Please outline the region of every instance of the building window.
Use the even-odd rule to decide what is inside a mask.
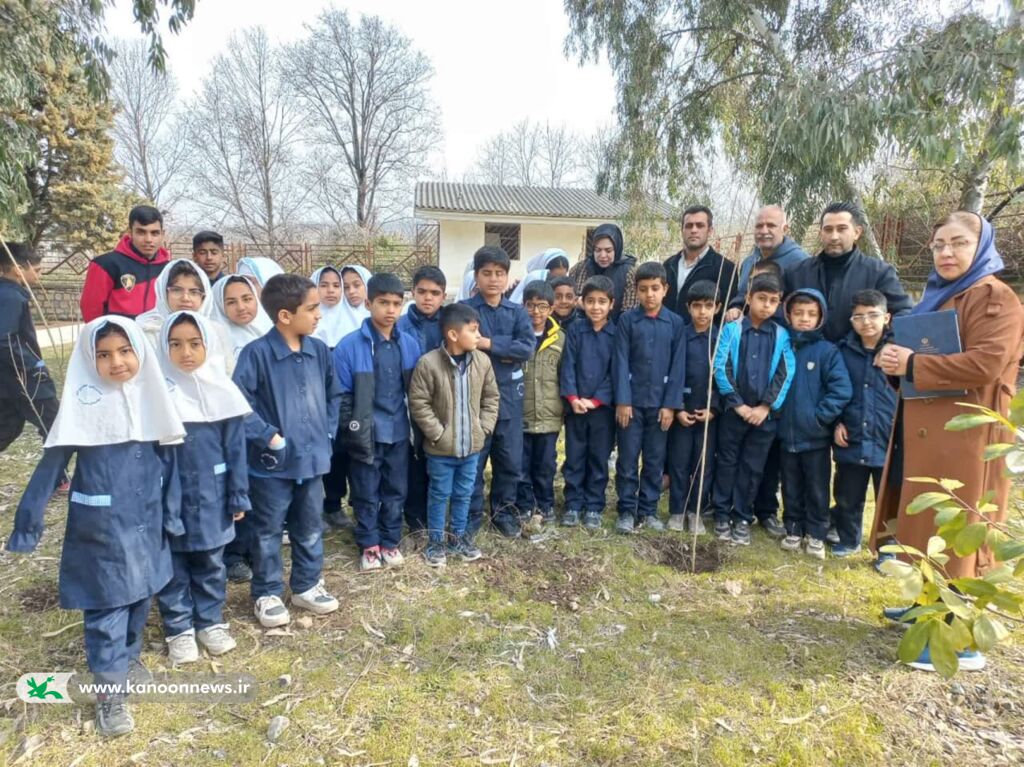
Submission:
[[[520,256],[520,226],[515,224],[496,224],[486,223],[485,228],[485,245],[501,247],[508,255],[511,260],[518,260]]]

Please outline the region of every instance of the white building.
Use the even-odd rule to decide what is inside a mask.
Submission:
[[[557,247],[566,250],[571,264],[584,257],[588,247],[589,237],[595,227],[606,222],[618,223],[627,212],[627,203],[585,189],[526,187],[440,182],[417,182],[415,189],[414,216],[439,223],[438,264],[448,279],[450,294],[456,291],[467,263],[477,249],[485,244],[502,246],[512,259],[511,279],[524,277],[526,260],[548,248]],[[657,203],[657,212],[668,221],[675,220],[676,211],[666,204]]]

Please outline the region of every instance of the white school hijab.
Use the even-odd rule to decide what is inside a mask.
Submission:
[[[179,264],[186,264],[196,276],[204,292],[204,297],[198,312],[204,316],[210,316],[212,306],[211,287],[207,276],[192,260],[179,258],[168,262],[155,281],[156,299],[155,308],[138,316],[136,321],[145,333],[152,336],[154,340],[158,338],[160,328],[165,320],[172,312],[169,306],[167,296],[168,285],[172,268]]]
[[[258,281],[261,288],[266,285],[267,282],[271,277],[285,273],[282,268],[275,260],[265,257],[245,257],[239,260],[236,270],[237,274],[244,276],[250,276],[254,278]]]
[[[240,275],[228,275],[219,279],[213,286],[213,297],[211,311],[211,319],[226,327],[230,336],[233,356],[236,360],[242,348],[250,342],[265,335],[274,326],[272,321],[256,297],[256,316],[246,325],[240,325],[233,322],[228,318],[225,309],[225,291],[230,279]],[[249,284],[250,290],[256,295],[255,289]]]
[[[467,265],[464,270],[462,281],[456,299],[458,301],[465,301],[472,297],[476,287],[475,272],[472,260]]]
[[[549,272],[545,267],[528,273],[518,284],[511,295],[509,301],[522,305],[525,288],[531,283],[535,281],[543,281],[547,279]]]
[[[119,316],[103,316],[88,323],[79,335],[69,363],[59,410],[45,442],[44,447],[72,446],[89,447],[118,444],[133,441],[179,444],[185,435],[185,429],[169,395],[156,353],[134,320]],[[127,336],[139,361],[139,371],[131,380],[121,383],[110,382],[100,377],[96,367],[96,334],[109,323],[119,326]]]
[[[209,423],[247,415],[252,412],[247,400],[221,366],[215,363],[211,364],[210,347],[214,337],[214,329],[211,321],[195,312],[181,311],[170,315],[161,327],[159,359],[169,394],[182,421],[186,423]],[[192,372],[183,371],[170,360],[169,337],[174,323],[182,316],[190,317],[197,325],[207,348],[207,360]]]
[[[569,261],[566,251],[560,248],[549,248],[529,259],[526,263],[526,269],[528,273],[548,268],[551,261],[558,257],[562,257]]]
[[[333,348],[348,334],[358,329],[369,315],[366,299],[360,307],[351,307],[344,294],[343,285],[341,300],[331,308],[321,302],[320,306],[321,318],[313,335],[323,341],[329,348]],[[328,265],[316,270],[309,279],[318,287],[320,278],[324,271],[333,270],[339,275],[339,279],[343,281],[342,273],[347,270],[355,271],[366,285],[372,276],[367,269],[359,265],[351,264],[340,267]]]

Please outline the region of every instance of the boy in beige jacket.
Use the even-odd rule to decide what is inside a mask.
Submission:
[[[466,531],[470,502],[474,486],[479,454],[497,421],[500,397],[491,362],[485,353],[476,350],[480,338],[479,318],[475,309],[465,304],[453,304],[442,308],[440,318],[443,346],[420,357],[411,379],[408,398],[410,414],[423,434],[429,480],[427,519],[429,541],[424,553],[427,565],[445,566],[448,553],[471,562],[482,555]],[[445,546],[445,520],[449,497],[451,504],[451,541]]]

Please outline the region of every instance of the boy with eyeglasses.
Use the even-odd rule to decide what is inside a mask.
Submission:
[[[560,365],[566,337],[558,324],[551,316],[555,299],[554,290],[548,282],[538,280],[526,285],[523,296],[525,309],[529,315],[536,345],[535,354],[524,365],[523,429],[524,433],[522,471],[521,478],[518,484],[516,505],[521,519],[538,513],[546,525],[554,522],[554,480],[557,464],[556,445],[563,419],[563,408],[560,392]]]
[[[853,384],[853,398],[845,408],[834,433],[836,470],[833,489],[835,501],[832,523],[838,535],[838,543],[832,546],[832,556],[846,557],[858,552],[861,543],[863,512],[869,478],[872,483],[877,498],[890,435],[895,415],[898,395],[881,369],[875,365],[875,356],[887,340],[890,317],[885,296],[879,290],[861,290],[853,296],[852,330],[838,345]]]

